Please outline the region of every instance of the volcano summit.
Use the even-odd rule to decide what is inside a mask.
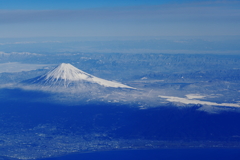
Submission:
[[[24,81],[24,84],[29,84],[38,86],[42,87],[55,88],[67,88],[74,89],[72,88],[81,89],[86,89],[88,90],[92,88],[122,88],[135,89],[131,87],[117,82],[110,81],[96,77],[85,72],[75,67],[68,63],[63,63],[54,68],[54,69],[43,75],[35,78]]]

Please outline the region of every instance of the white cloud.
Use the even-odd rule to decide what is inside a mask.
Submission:
[[[198,94],[189,94],[185,96],[189,99],[202,99],[207,96],[203,96]]]
[[[6,72],[10,73],[11,72],[16,72],[27,71],[39,69],[43,68],[47,66],[49,66],[49,64],[26,64],[15,62],[11,62],[9,63],[0,63],[0,73]]]
[[[236,111],[234,109],[236,108],[226,108],[213,106],[205,105],[204,105],[198,109],[198,111],[202,111],[207,112],[211,114],[217,114],[224,111]]]
[[[240,104],[234,103],[220,103],[205,101],[197,100],[193,99],[193,96],[190,96],[191,99],[187,98],[183,98],[170,96],[164,96],[160,95],[157,97],[163,98],[170,102],[174,102],[186,104],[199,104],[203,105],[218,106],[236,107],[240,107]]]

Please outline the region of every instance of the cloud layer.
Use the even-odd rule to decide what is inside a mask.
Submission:
[[[163,98],[170,102],[180,103],[187,104],[198,104],[202,105],[217,106],[238,107],[239,109],[240,105],[240,104],[234,103],[219,103],[206,101],[196,100],[198,99],[193,99],[193,97],[182,98],[178,97],[168,96],[163,96],[159,95],[160,98]]]
[[[103,21],[105,20],[115,22],[123,20],[124,21],[130,21],[139,22],[143,21],[148,22],[153,22],[157,23],[158,21],[167,22],[182,22],[186,21],[199,22],[210,22],[214,20],[214,22],[235,22],[240,19],[240,8],[239,3],[237,6],[221,4],[209,5],[204,3],[202,4],[185,4],[167,5],[149,6],[127,7],[103,8],[94,9],[76,10],[0,10],[0,20],[1,24],[8,23],[16,23],[33,22],[64,21],[69,22],[74,21]]]
[[[178,4],[165,5],[147,6],[123,7],[75,10],[0,10],[0,28],[3,32],[2,37],[12,37],[16,31],[15,36],[51,36],[130,36],[153,36],[196,35],[240,35],[239,26],[240,28],[240,3],[236,2],[231,2],[227,3],[200,3]]]

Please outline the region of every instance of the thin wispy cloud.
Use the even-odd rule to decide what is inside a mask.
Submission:
[[[13,37],[64,36],[178,36],[221,35],[240,35],[239,26],[240,28],[240,2],[217,2],[213,3],[205,2],[203,3],[190,3],[174,4],[133,6],[96,8],[89,9],[67,10],[0,10],[0,29],[2,32],[1,37]]]
[[[181,21],[210,21],[212,20],[221,22],[226,21],[230,21],[228,22],[239,20],[240,14],[240,7],[235,6],[231,6],[223,4],[213,5],[206,5],[205,3],[201,5],[191,4],[163,5],[153,6],[124,7],[108,8],[103,8],[83,10],[0,10],[0,24],[13,23],[38,22],[69,21],[67,22],[75,21],[95,21],[97,20],[102,21],[106,20],[111,21],[127,20],[142,21],[153,21],[151,22],[166,21],[172,22]]]
[[[203,101],[191,98],[191,99],[187,97],[188,98],[184,98],[169,96],[163,96],[159,95],[160,98],[163,98],[170,102],[178,103],[179,101],[179,103],[188,104],[199,104],[203,105],[216,106],[221,106],[234,107],[238,107],[239,109],[240,105],[240,104],[234,103],[220,103],[205,101]]]

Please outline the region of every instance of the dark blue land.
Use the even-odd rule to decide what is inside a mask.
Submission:
[[[60,98],[58,103],[52,103],[52,95],[44,92],[28,91],[17,89],[0,89],[0,156],[10,157],[20,159],[37,159],[47,157],[58,160],[93,159],[103,160],[118,159],[145,160],[164,159],[173,160],[177,159],[190,160],[214,159],[221,160],[230,159],[234,160],[240,157],[240,122],[240,113],[236,112],[223,112],[219,114],[211,114],[197,110],[200,106],[187,107],[181,108],[172,106],[164,107],[160,106],[143,110],[139,108],[137,104],[124,104],[97,102],[73,104],[68,104]],[[182,148],[180,149],[163,149],[165,148]],[[207,148],[215,147],[215,149],[207,149]],[[82,153],[80,154],[68,154],[70,153]],[[187,148],[197,148],[195,149],[185,149]],[[110,151],[117,149],[119,151]]]
[[[43,159],[41,160],[78,160],[76,159],[83,160],[136,160],[188,160],[238,160],[240,156],[240,149],[212,149],[206,148],[208,149],[166,149],[144,150],[131,150],[113,151],[97,152],[91,153],[73,154],[65,156],[53,158],[49,158]]]
[[[240,113],[236,112],[223,112],[219,114],[210,114],[206,112],[198,111],[199,106],[182,108],[174,107],[158,107],[142,110],[134,104],[130,105],[118,104],[97,103],[73,105],[68,105],[61,103],[51,103],[43,100],[48,99],[49,95],[42,92],[25,91],[16,89],[15,90],[7,89],[1,90],[2,94],[0,105],[0,116],[3,120],[0,123],[1,132],[17,133],[31,129],[39,125],[46,124],[56,125],[57,129],[55,135],[59,130],[63,133],[72,133],[78,135],[96,133],[105,133],[110,137],[116,139],[138,139],[163,140],[206,141],[215,141],[240,142]]]

